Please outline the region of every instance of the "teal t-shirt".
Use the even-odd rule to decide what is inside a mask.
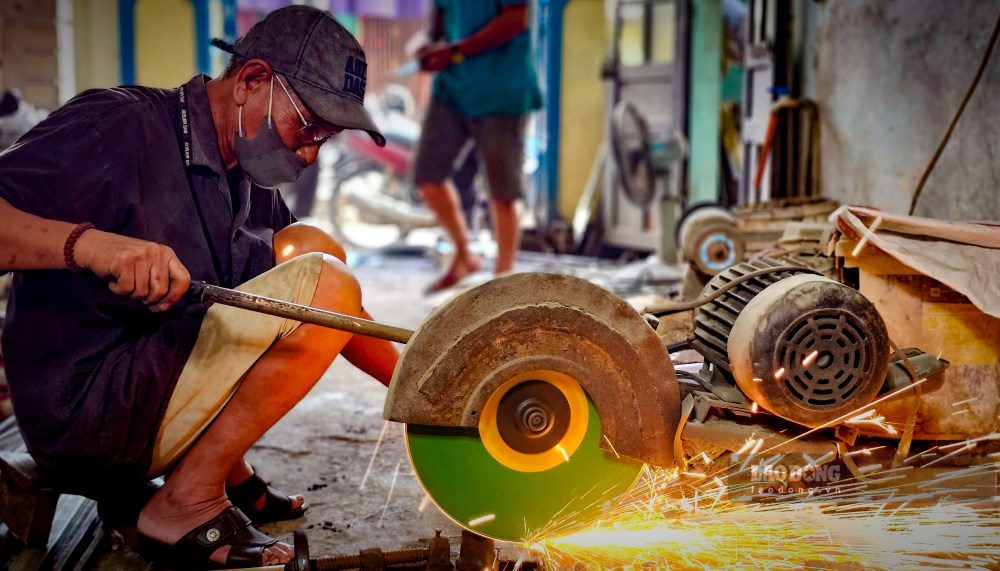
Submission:
[[[467,58],[438,73],[433,83],[433,95],[453,105],[468,116],[501,115],[521,115],[541,107],[542,99],[532,54],[530,33],[526,31],[498,48]],[[489,22],[507,5],[524,4],[526,0],[433,0],[444,14],[444,39],[449,42],[461,40],[473,34]]]

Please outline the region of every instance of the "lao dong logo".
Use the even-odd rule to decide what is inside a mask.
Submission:
[[[754,484],[754,492],[761,493],[794,493],[806,491],[813,493],[829,493],[838,491],[828,486],[840,483],[842,466],[838,463],[830,463],[817,466],[813,465],[775,464],[751,466],[751,480]]]

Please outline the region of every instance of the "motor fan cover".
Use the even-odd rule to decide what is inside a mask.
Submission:
[[[885,324],[872,303],[856,290],[827,278],[814,275],[795,275],[770,285],[753,298],[738,315],[728,342],[728,355],[732,365],[732,373],[741,390],[762,407],[788,420],[810,427],[826,425],[870,403],[878,393],[886,378],[890,348]]]

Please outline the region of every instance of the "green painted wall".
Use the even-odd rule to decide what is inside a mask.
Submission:
[[[692,3],[690,91],[689,120],[689,141],[690,147],[688,204],[717,200],[720,176],[720,152],[719,148],[720,122],[719,118],[723,81],[721,65],[722,60],[723,32],[722,0],[697,0]]]

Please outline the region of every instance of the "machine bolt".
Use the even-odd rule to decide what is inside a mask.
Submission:
[[[347,555],[310,559],[309,554],[308,541],[304,532],[298,530],[295,534],[295,558],[284,566],[285,571],[340,571],[352,569],[358,569],[362,571],[372,571],[385,570],[388,566],[414,564],[427,561],[427,571],[450,571],[453,567],[450,560],[450,541],[445,537],[441,537],[441,530],[436,530],[436,535],[428,541],[428,547],[384,552],[378,548],[360,550],[358,555]]]
[[[414,549],[391,551],[384,552],[377,548],[363,550],[359,555],[316,558],[312,562],[312,566],[315,571],[339,571],[351,569],[360,569],[364,570],[383,569],[387,566],[415,563],[427,560],[429,555],[429,549]]]
[[[546,410],[537,399],[531,398],[520,404],[517,411],[521,425],[530,433],[529,436],[537,436],[545,433],[549,427],[549,417]]]
[[[461,538],[460,555],[454,567],[460,571],[479,571],[492,568],[492,564],[496,557],[494,540],[463,529]]]

